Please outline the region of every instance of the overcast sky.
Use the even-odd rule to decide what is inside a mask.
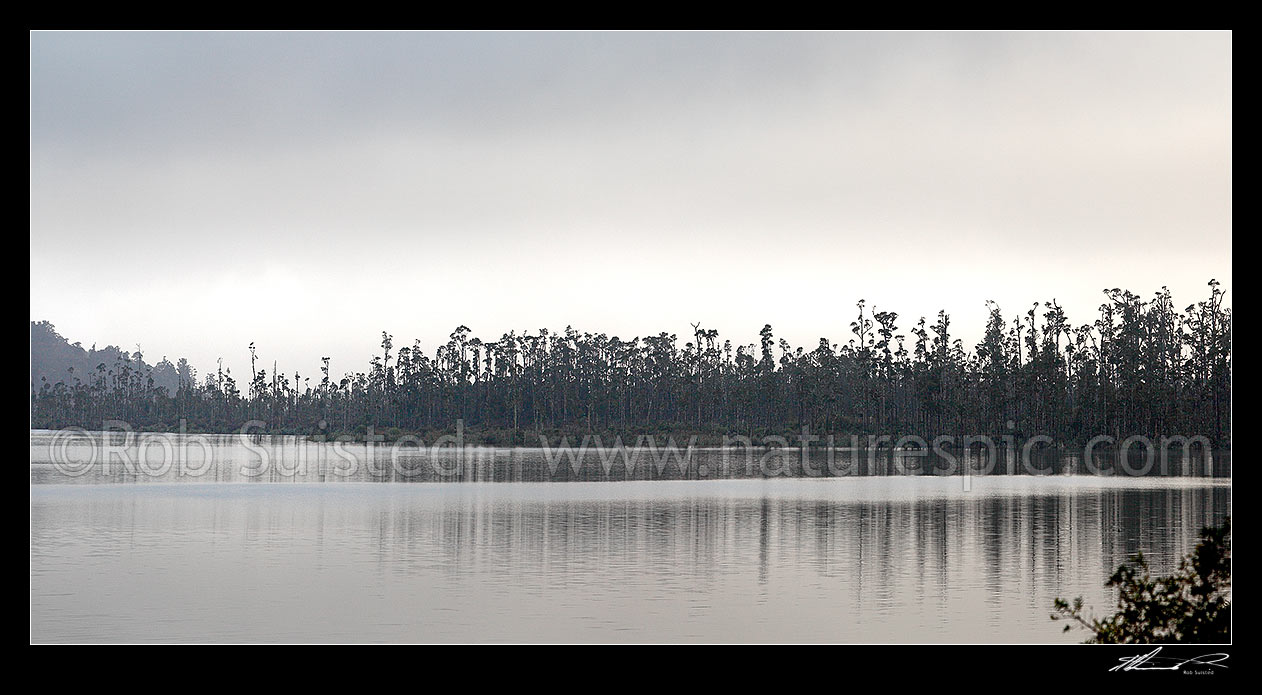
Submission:
[[[221,355],[234,371],[248,370],[248,343],[288,373],[316,374],[319,356],[332,356],[334,373],[364,369],[385,330],[399,347],[419,338],[429,354],[461,323],[486,340],[514,330],[575,328],[628,338],[666,331],[686,336],[696,320],[737,344],[755,342],[764,322],[796,346],[848,339],[857,299],[900,313],[900,329],[946,308],[969,347],[983,332],[986,299],[996,299],[1011,317],[1037,300],[1059,299],[1074,324],[1093,319],[1106,287],[1127,287],[1146,297],[1168,284],[1180,308],[1204,297],[1210,277],[1231,285],[1231,33],[671,33],[34,33],[30,35],[30,159],[31,319],[50,319],[70,341],[142,347],[148,361],[185,355],[205,374]]]

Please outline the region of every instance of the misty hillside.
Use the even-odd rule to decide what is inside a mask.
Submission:
[[[53,324],[47,321],[31,321],[31,392],[38,392],[46,382],[50,385],[60,382],[72,385],[77,381],[90,384],[94,374],[98,374],[98,367],[104,365],[101,373],[106,377],[122,363],[128,363],[133,370],[139,367],[142,373],[152,375],[154,385],[164,387],[172,396],[178,388],[180,374],[184,373],[186,377],[192,372],[186,360],[180,359],[178,368],[164,357],[155,365],[150,365],[139,356],[111,345],[97,350],[95,345],[86,349],[77,341],[73,343],[58,333]]]

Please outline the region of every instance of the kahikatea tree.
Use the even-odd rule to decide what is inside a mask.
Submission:
[[[807,425],[816,433],[910,435],[1046,435],[1063,442],[1083,442],[1096,435],[1205,436],[1216,446],[1228,445],[1231,429],[1231,313],[1218,282],[1211,280],[1209,297],[1178,312],[1166,287],[1148,301],[1126,290],[1106,289],[1097,317],[1076,325],[1054,298],[1009,318],[991,301],[983,340],[969,351],[955,335],[946,310],[899,330],[900,314],[859,301],[850,336],[837,343],[822,337],[811,351],[776,339],[769,323],[753,343],[736,345],[697,323],[686,345],[669,332],[629,340],[567,328],[562,332],[506,333],[497,340],[477,339],[463,324],[429,355],[419,342],[395,350],[394,337],[386,333],[366,369],[335,378],[325,357],[318,384],[275,364],[267,374],[263,345],[248,345],[251,372],[238,384],[226,368],[197,380],[191,368],[150,367],[140,357],[116,348],[89,352],[68,344],[47,322],[32,322],[31,420],[34,428],[100,427],[104,420],[119,419],[143,429],[174,429],[181,418],[194,430],[232,432],[249,420],[262,420],[271,432],[314,432],[318,423],[360,433],[368,426],[417,430],[449,428],[460,418],[468,428],[531,430],[562,428],[590,432],[622,429],[785,433]]]

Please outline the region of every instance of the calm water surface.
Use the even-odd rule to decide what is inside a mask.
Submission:
[[[195,477],[95,471],[67,476],[38,453],[47,443],[31,434],[31,639],[36,642],[167,641],[390,641],[1049,642],[1082,640],[1048,619],[1053,597],[1081,595],[1100,610],[1113,601],[1103,582],[1118,562],[1143,549],[1158,572],[1168,572],[1194,544],[1199,527],[1220,522],[1230,509],[1230,479],[1192,476],[1130,478],[1076,475],[912,476],[579,482],[368,482],[382,478],[240,476],[228,471]]]

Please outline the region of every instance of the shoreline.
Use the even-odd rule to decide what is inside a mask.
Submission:
[[[74,426],[58,429],[30,429],[31,435],[55,436],[59,433],[72,432],[87,436],[142,435],[206,436],[215,438],[246,437],[252,442],[291,438],[314,444],[368,444],[454,445],[479,448],[538,449],[575,447],[593,450],[652,447],[657,445],[698,450],[746,449],[765,450],[875,451],[893,453],[931,453],[938,449],[955,452],[967,449],[984,450],[991,446],[997,451],[1020,450],[1027,446],[1036,452],[1085,450],[1089,445],[1093,452],[1119,452],[1121,443],[1131,439],[1132,449],[1144,441],[1167,444],[1171,448],[1185,449],[1195,453],[1231,453],[1232,446],[1206,446],[1193,437],[1183,435],[1101,434],[1084,439],[1074,438],[1060,440],[1039,434],[1022,437],[1011,434],[940,434],[929,437],[917,434],[816,434],[796,432],[717,433],[697,430],[603,431],[521,430],[505,435],[504,431],[471,428],[409,430],[366,428],[366,432],[250,431],[204,431],[196,428],[174,429],[130,429],[96,430]]]

